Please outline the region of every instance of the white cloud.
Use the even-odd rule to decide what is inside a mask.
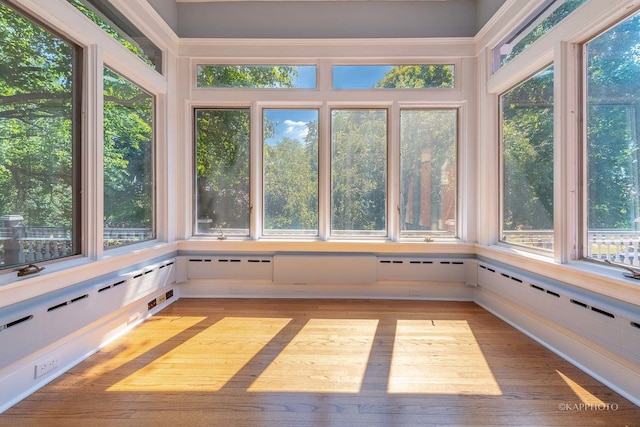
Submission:
[[[302,139],[306,138],[309,132],[309,128],[308,127],[307,122],[301,121],[285,120],[284,123],[286,127],[284,134],[288,137],[295,139]]]

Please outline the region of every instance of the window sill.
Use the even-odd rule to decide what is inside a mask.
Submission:
[[[79,256],[62,260],[36,264],[40,266],[45,266],[45,270],[36,274],[20,277],[13,271],[0,275],[0,308],[17,302],[36,297],[105,275],[129,268],[135,265],[147,263],[157,258],[175,253],[177,244],[173,243],[163,243],[156,241],[152,241],[108,250],[100,260],[93,260],[87,257]]]
[[[475,245],[457,240],[424,242],[422,241],[392,242],[384,239],[358,240],[337,239],[326,241],[311,239],[290,240],[274,239],[246,240],[234,240],[230,238],[225,240],[193,238],[178,243],[178,250],[183,252],[269,253],[286,252],[319,253],[328,252],[351,253],[411,254],[450,254],[473,255]]]
[[[475,253],[478,257],[502,263],[509,266],[527,271],[603,295],[631,303],[640,306],[640,280],[623,277],[624,270],[595,262],[580,260],[571,261],[565,264],[558,263],[551,257],[499,245],[485,246],[477,245]]]

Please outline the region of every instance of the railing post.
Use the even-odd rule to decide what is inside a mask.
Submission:
[[[4,242],[4,261],[5,265],[13,265],[20,264],[21,247],[20,242],[23,232],[23,227],[19,224],[24,218],[20,215],[3,215],[0,219],[3,222],[3,226],[10,230],[10,238]]]

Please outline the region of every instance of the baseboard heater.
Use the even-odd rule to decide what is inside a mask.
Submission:
[[[348,254],[335,256],[329,255],[284,255],[274,255],[273,278],[274,283],[300,283],[313,284],[325,283],[342,284],[375,283],[377,279],[376,269],[377,257],[373,255],[352,255]]]

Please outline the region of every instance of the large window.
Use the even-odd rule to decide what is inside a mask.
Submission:
[[[553,110],[553,67],[548,67],[518,86],[500,96],[502,141],[502,215],[501,240],[508,243],[522,245],[549,251],[553,249],[553,231],[554,227],[553,204],[554,187],[553,176],[554,129]]]
[[[586,136],[587,166],[586,179],[587,231],[585,252],[588,257],[639,266],[640,236],[640,153],[638,126],[640,122],[640,14],[636,14],[587,43],[585,47],[586,85]]]
[[[412,110],[401,110],[401,192],[400,215],[401,225],[401,237],[456,236],[456,187],[457,165],[456,161],[457,137],[457,110]]]
[[[264,235],[310,235],[314,236],[318,234],[318,110],[282,110],[268,109],[263,112],[263,145],[264,155],[263,159],[264,193]]]
[[[195,137],[196,151],[195,155],[196,181],[196,234],[215,234],[221,239],[227,236],[248,236],[250,220],[250,161],[250,111],[246,109],[195,109]]]
[[[104,247],[109,248],[142,241],[154,238],[154,119],[154,106],[153,97],[134,84],[105,67],[104,72]]]
[[[0,1],[0,66],[2,70],[0,74],[0,270],[25,264],[80,254],[80,193],[79,132],[80,82],[79,78],[80,50],[75,46],[31,21]]]
[[[333,235],[344,236],[386,236],[387,167],[387,109],[363,110],[337,109],[332,111],[331,118],[331,224]]]
[[[317,65],[236,65],[194,64],[194,90],[202,97],[210,97],[212,103],[220,98],[221,105],[194,108],[195,175],[194,234],[220,239],[366,240],[417,241],[458,238],[457,193],[458,103],[449,107],[427,108],[423,102],[430,97],[457,97],[453,64],[389,65],[338,65],[324,63]],[[358,89],[345,97],[345,89]],[[327,87],[333,78],[334,87]],[[439,88],[427,92],[424,88]]]

